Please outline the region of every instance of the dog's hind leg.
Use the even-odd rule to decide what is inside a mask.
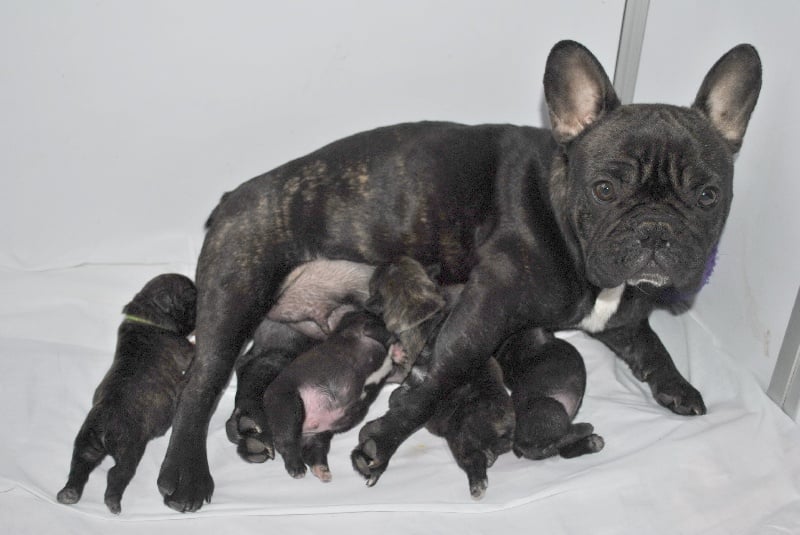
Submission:
[[[275,448],[282,456],[286,470],[294,479],[305,477],[306,467],[303,457],[303,451],[301,442],[303,422],[306,415],[302,398],[296,390],[289,390],[278,392],[269,389],[265,394],[264,399],[265,408],[268,412],[268,420],[273,436]]]
[[[458,465],[467,475],[470,492],[471,496],[477,500],[483,498],[488,487],[488,479],[487,475],[488,463],[487,457],[485,452],[470,448],[463,449],[455,442],[448,437],[448,443]]]
[[[569,344],[540,329],[529,329],[510,338],[501,350],[498,360],[503,368],[505,380],[512,392],[516,421],[513,451],[516,455],[531,459],[541,459],[558,454],[564,457],[573,457],[598,451],[603,447],[602,438],[594,434],[592,426],[588,423],[572,424],[573,420],[582,402],[586,381],[585,367],[581,355]]]
[[[604,439],[591,431],[593,431],[591,424],[574,424],[573,429],[569,434],[573,437],[565,441],[558,448],[559,455],[564,458],[572,458],[591,453],[595,453],[603,449],[604,445]],[[586,428],[581,429],[579,426],[589,426],[589,434],[586,434]]]
[[[329,452],[333,433],[329,431],[319,433],[307,437],[303,436],[303,460],[309,467],[313,475],[323,482],[329,482],[333,479],[328,464],[327,456]]]
[[[121,513],[121,503],[122,495],[135,474],[137,468],[145,451],[147,440],[141,440],[131,443],[119,444],[117,450],[114,454],[115,464],[109,471],[107,475],[107,485],[104,497],[105,504],[112,513],[117,514]]]
[[[106,456],[106,452],[95,434],[93,414],[91,412],[78,434],[75,441],[70,471],[67,482],[57,495],[58,502],[64,504],[76,504],[80,499],[84,488],[92,471],[99,465]]]
[[[214,483],[209,470],[206,446],[209,420],[230,377],[238,354],[269,308],[282,278],[291,267],[291,263],[276,250],[265,251],[268,231],[246,217],[231,216],[212,223],[198,261],[197,286],[196,356],[186,374],[187,379],[177,405],[171,437],[157,483],[166,505],[180,512],[195,511],[212,498]]]

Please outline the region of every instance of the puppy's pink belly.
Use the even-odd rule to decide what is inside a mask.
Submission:
[[[304,405],[305,413],[305,417],[302,428],[302,434],[314,434],[326,431],[336,431],[339,420],[343,417],[345,412],[343,408],[334,404],[330,397],[316,389],[310,387],[300,388],[299,393]]]

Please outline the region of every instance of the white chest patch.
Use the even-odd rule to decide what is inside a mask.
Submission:
[[[603,289],[598,295],[591,313],[583,318],[579,325],[580,328],[591,333],[596,333],[604,330],[608,321],[617,310],[623,293],[625,288],[625,283],[617,287],[608,289]]]
[[[388,376],[391,371],[392,371],[393,361],[391,357],[391,352],[389,352],[381,366],[366,378],[364,386],[367,386],[379,383]],[[366,391],[362,391],[360,398],[362,400],[366,398]]]

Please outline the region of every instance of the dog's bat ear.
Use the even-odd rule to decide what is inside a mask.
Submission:
[[[431,318],[444,308],[445,304],[444,298],[438,294],[433,294],[417,301],[405,304],[396,310],[387,310],[383,315],[385,323],[389,329],[396,333],[400,333],[419,326],[420,325]]]
[[[171,312],[174,306],[172,295],[167,292],[158,292],[153,298],[153,302],[160,311],[167,314]]]
[[[553,135],[558,143],[565,144],[572,140],[605,114],[619,106],[620,102],[603,67],[591,52],[578,42],[568,40],[557,43],[551,51],[547,59],[544,77],[545,97],[548,105]]]
[[[424,268],[426,273],[428,277],[431,281],[437,281],[441,275],[442,268],[441,264],[433,264],[429,265]]]
[[[383,309],[382,301],[379,296],[375,295],[371,295],[368,299],[364,304],[364,309],[369,312],[377,316],[381,316]]]
[[[705,115],[728,143],[734,153],[739,150],[752,112],[758,99],[762,82],[762,70],[760,58],[755,48],[748,44],[740,44],[729,51],[716,62],[705,77],[702,83],[692,107]]]

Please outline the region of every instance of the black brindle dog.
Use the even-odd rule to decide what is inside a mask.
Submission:
[[[621,105],[604,70],[594,56],[577,42],[556,43],[545,64],[544,87],[553,130],[503,125],[470,126],[427,122],[386,127],[345,138],[246,182],[224,198],[214,211],[198,263],[197,355],[178,405],[169,447],[157,483],[167,505],[179,511],[195,511],[211,498],[213,486],[205,451],[209,419],[241,349],[272,306],[284,277],[297,265],[318,258],[335,258],[376,265],[406,254],[425,265],[441,265],[441,284],[465,284],[462,294],[445,321],[433,347],[431,370],[425,380],[403,392],[384,416],[363,426],[353,455],[355,468],[368,480],[378,480],[401,443],[432,416],[438,401],[499,349],[507,338],[526,329],[582,328],[609,346],[649,385],[656,400],[678,414],[693,415],[707,411],[700,393],[680,374],[647,319],[666,294],[690,295],[699,289],[707,263],[721,235],[732,199],[733,156],[739,149],[761,86],[761,63],[753,46],[739,45],[723,56],[707,74],[691,107],[663,105]]]

